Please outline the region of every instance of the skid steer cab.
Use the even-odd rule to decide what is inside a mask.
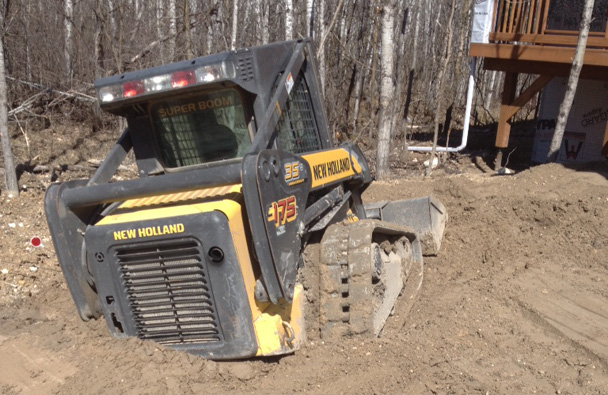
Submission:
[[[111,334],[117,337],[137,336],[212,359],[232,359],[283,354],[295,351],[306,337],[306,326],[325,337],[348,335],[377,336],[402,290],[420,287],[423,250],[436,254],[447,216],[442,205],[432,198],[400,202],[386,202],[364,207],[360,195],[372,180],[366,160],[354,144],[334,146],[327,125],[310,41],[289,41],[208,56],[101,79],[94,83],[102,110],[126,118],[128,126],[92,178],[51,185],[45,196],[46,215],[61,269],[82,320],[104,317]],[[132,149],[139,173],[137,179],[111,182],[116,170]],[[302,251],[308,240],[321,240],[320,261],[304,263]],[[317,265],[316,277],[306,281],[316,286],[303,292],[301,273],[302,265]],[[315,303],[319,316],[304,322],[307,305]]]

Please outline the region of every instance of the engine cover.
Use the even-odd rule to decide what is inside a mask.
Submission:
[[[256,354],[257,346],[242,273],[239,267],[226,216],[217,210],[189,215],[99,225],[88,228],[85,237],[88,261],[109,330],[116,337],[135,336],[144,340],[152,340],[175,348],[214,359],[250,357]]]

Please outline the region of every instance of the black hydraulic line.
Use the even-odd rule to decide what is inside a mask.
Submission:
[[[65,204],[69,207],[83,207],[109,203],[123,200],[156,196],[161,194],[181,192],[199,187],[234,185],[241,183],[241,163],[237,162],[219,167],[212,167],[162,175],[157,176],[106,184],[92,185],[64,190],[61,197]]]
[[[304,225],[309,225],[313,221],[321,216],[324,212],[332,207],[336,204],[343,199],[344,193],[340,185],[308,207],[306,209],[304,220]]]

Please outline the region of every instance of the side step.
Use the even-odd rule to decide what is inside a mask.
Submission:
[[[433,196],[428,197],[397,201],[385,201],[369,204],[365,204],[365,209],[367,217],[373,219],[379,219],[386,222],[390,222],[411,228],[418,234],[424,255],[437,255],[440,249],[444,231],[448,218],[447,210],[443,204]]]

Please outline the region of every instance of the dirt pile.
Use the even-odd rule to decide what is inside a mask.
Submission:
[[[330,344],[314,339],[294,355],[281,358],[238,362],[212,362],[137,339],[115,339],[109,336],[104,321],[82,322],[78,317],[57,264],[43,213],[44,190],[50,179],[43,174],[23,173],[19,184],[26,186],[19,199],[10,199],[2,192],[0,201],[0,393],[15,394],[61,393],[66,394],[265,393],[394,393],[431,394],[485,393],[608,394],[608,194],[608,166],[604,163],[574,170],[558,165],[541,165],[511,176],[498,177],[482,173],[467,156],[459,156],[430,179],[399,177],[390,182],[375,182],[364,195],[366,201],[389,200],[434,194],[448,207],[450,218],[440,256],[426,259],[423,289],[409,314],[404,315],[405,303],[398,304],[381,337],[373,340],[350,339]],[[85,156],[99,155],[99,144],[90,144],[73,164],[82,164]],[[50,158],[70,157],[70,146],[63,152],[44,152]],[[43,247],[33,247],[29,242],[34,235],[41,238]],[[78,176],[68,171],[55,174],[62,178]]]

